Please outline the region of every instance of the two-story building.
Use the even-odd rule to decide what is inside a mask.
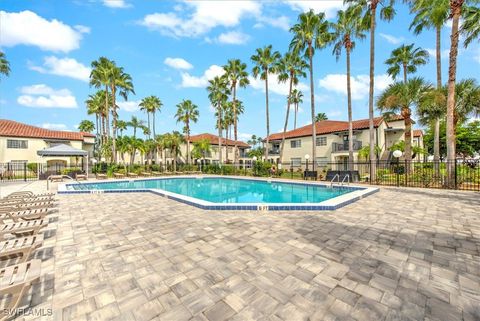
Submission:
[[[51,130],[25,124],[10,120],[0,119],[0,163],[3,169],[8,168],[17,164],[32,163],[38,163],[47,164],[47,166],[77,166],[85,161],[85,156],[93,157],[95,136],[91,133]]]
[[[348,158],[349,138],[348,134],[349,124],[347,121],[325,120],[316,123],[316,161],[319,165],[327,163],[348,163]],[[383,117],[378,117],[374,118],[375,137],[375,144],[380,148],[379,158],[383,160],[388,160],[391,156],[390,147],[397,142],[405,139],[405,127],[403,118],[398,115],[394,115],[387,120]],[[311,154],[312,148],[312,126],[309,125],[285,132],[285,143],[283,157],[283,163],[290,163],[294,166],[298,166],[305,161],[305,155]],[[354,161],[360,161],[359,152],[364,146],[368,146],[369,142],[369,120],[367,119],[353,121],[353,139]],[[280,149],[283,133],[276,133],[269,136],[269,161],[278,163],[279,159]],[[412,131],[413,143],[423,148],[423,136],[420,130]]]
[[[237,145],[239,152],[239,164],[250,164],[251,158],[248,157],[248,151],[251,146],[242,141],[236,141],[224,138],[221,139],[222,155],[222,161],[225,163],[232,163],[234,160],[234,146]],[[190,136],[190,156],[194,148],[194,143],[203,140],[207,140],[210,145],[210,151],[206,153],[205,158],[196,160],[191,157],[193,163],[202,161],[206,164],[213,164],[218,163],[219,155],[219,136],[208,133],[201,134]],[[181,156],[179,156],[179,162],[186,163],[186,157],[187,145],[185,142],[181,147]]]

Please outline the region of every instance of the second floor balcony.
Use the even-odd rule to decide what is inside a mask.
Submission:
[[[332,143],[332,153],[339,152],[348,152],[349,148],[349,143],[350,142],[346,141],[342,143]],[[362,147],[362,142],[360,141],[354,140],[353,143],[353,151],[359,151]]]

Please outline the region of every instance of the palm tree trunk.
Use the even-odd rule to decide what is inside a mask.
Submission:
[[[150,138],[151,129],[150,120],[150,114],[147,110],[147,116],[148,126],[149,132],[148,137]]]
[[[449,187],[455,187],[455,167],[456,155],[454,118],[455,108],[455,93],[456,71],[456,67],[458,51],[459,33],[459,19],[461,14],[461,10],[464,0],[450,0],[451,13],[453,17],[452,25],[450,54],[449,61],[448,84],[447,111],[447,120],[446,127],[447,153],[448,183]]]
[[[153,137],[154,139],[156,135],[155,126],[155,111],[153,111],[152,114],[152,121],[153,133]]]
[[[440,118],[436,118],[434,121],[434,160],[436,172],[440,171],[439,170],[440,152]]]
[[[266,133],[267,137],[266,140],[265,157],[265,161],[268,161],[269,153],[268,148],[269,150],[269,135],[270,131],[269,116],[269,108],[268,89],[268,70],[269,69],[265,70],[266,77],[265,78],[266,99],[266,128],[267,132]]]
[[[441,27],[436,27],[436,58],[437,78],[437,87],[439,90],[442,86],[441,63],[441,28],[443,27],[439,26]]]
[[[404,84],[408,83],[407,82],[407,65],[405,64],[403,64],[403,68]]]
[[[133,137],[136,138],[136,131],[137,127],[135,126],[133,126],[134,132],[134,133]]]
[[[187,165],[190,165],[190,158],[189,151],[190,153],[190,148],[189,127],[189,123],[187,120],[186,125],[186,134],[187,144],[186,159]]]
[[[113,123],[113,127],[112,138],[113,136],[112,152],[114,163],[117,163],[116,143],[117,121],[116,104],[116,91],[115,84],[112,84],[112,109]]]
[[[370,72],[369,76],[370,80],[369,89],[369,147],[370,169],[370,181],[373,182],[377,179],[375,177],[376,172],[375,165],[376,158],[375,151],[375,140],[374,117],[374,79],[375,73],[374,69],[375,59],[375,39],[376,17],[376,8],[379,0],[372,0],[371,2],[370,39]]]
[[[293,83],[293,79],[294,75],[290,74],[289,95],[288,93],[287,102],[287,108],[284,126],[283,132],[279,158],[281,164],[282,162],[283,164],[283,155],[285,139],[285,134],[287,130],[288,124],[289,115],[290,109],[290,101],[289,97],[291,96]]]
[[[315,114],[314,95],[314,91],[313,68],[313,53],[312,44],[308,42],[309,58],[309,66],[310,80],[310,84],[311,98],[310,96],[311,104],[311,108],[312,130],[312,153],[313,171],[317,170],[316,169],[316,129]]]
[[[347,70],[347,89],[348,111],[348,120],[349,124],[348,129],[349,127],[348,138],[349,160],[349,170],[353,170],[353,163],[354,159],[353,152],[353,127],[352,110],[351,87],[351,81],[350,76],[351,78],[350,63],[350,48],[348,47],[346,48]]]
[[[299,104],[295,103],[295,107],[294,120],[294,129],[296,129],[297,121],[298,105]]]
[[[218,150],[219,155],[218,156],[219,164],[221,167],[222,161],[222,119],[221,104],[219,103],[217,108],[218,108]]]
[[[233,86],[233,105],[234,125],[234,165],[235,167],[238,162],[238,157],[237,150],[238,152],[237,139],[237,117],[236,98],[236,83],[234,83]]]
[[[109,116],[110,110],[108,100],[108,87],[106,84],[105,91],[105,100],[106,106],[105,104],[106,111],[105,109],[106,119],[106,137],[109,138],[110,136],[110,127]]]
[[[405,130],[405,159],[408,163],[412,161],[412,136],[411,129],[412,131],[412,126],[409,109],[408,108],[404,108],[404,110],[408,110],[408,113],[407,111],[402,114],[404,114]]]
[[[440,160],[440,118],[436,118],[434,122],[434,164],[435,172],[438,177],[440,170],[439,162]],[[436,26],[436,57],[437,79],[437,89],[442,89],[441,60],[441,30],[442,26]]]

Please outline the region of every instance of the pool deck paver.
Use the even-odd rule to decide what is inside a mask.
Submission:
[[[335,211],[317,212],[282,212],[206,211],[152,194],[93,194],[59,195],[58,213],[52,214],[51,220],[56,232],[48,240],[52,255],[44,257],[45,274],[24,303],[53,308],[53,316],[46,316],[38,320],[354,320],[480,320],[480,197],[479,193],[427,190],[382,188],[378,193]],[[34,316],[24,316],[29,321]]]

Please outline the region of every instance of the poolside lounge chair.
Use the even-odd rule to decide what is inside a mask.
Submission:
[[[0,203],[0,213],[2,208],[15,208],[17,211],[22,210],[32,210],[37,209],[50,208],[54,207],[55,204],[52,202],[6,202],[4,203]]]
[[[156,171],[152,171],[151,174],[155,176],[159,176],[164,175],[160,172]]]
[[[97,180],[98,179],[106,179],[108,178],[106,174],[102,173],[97,173],[95,175]]]
[[[177,175],[182,175],[186,173],[182,171],[181,171],[175,171],[174,174]]]
[[[63,182],[63,175],[50,175],[48,179],[52,182]]]
[[[4,202],[54,202],[55,198],[54,197],[46,196],[40,196],[38,197],[25,195],[27,196],[22,196],[10,197],[8,196],[1,199],[0,198],[0,203]]]
[[[86,174],[76,174],[75,176],[76,180],[87,180],[88,178]]]
[[[25,210],[19,210],[15,208],[11,208],[10,210],[0,209],[0,224],[5,224],[3,220],[8,219],[15,221],[13,222],[18,222],[22,220],[28,221],[33,220],[44,219],[47,214],[51,213],[50,209],[45,208],[41,209]]]
[[[36,259],[30,261],[6,267],[0,269],[0,295],[7,296],[11,296],[8,301],[7,305],[2,307],[3,314],[0,317],[1,321],[6,320],[14,316],[15,311],[19,304],[24,294],[26,294],[33,283],[37,282],[40,278],[41,266],[41,260]]]
[[[134,173],[127,173],[127,177],[133,178],[137,178],[138,176],[138,174]]]
[[[0,239],[5,239],[8,234],[14,235],[18,237],[19,236],[30,235],[28,234],[34,235],[38,233],[40,229],[48,225],[47,220],[43,219],[38,220],[24,221],[13,223],[4,224],[0,226]]]
[[[152,175],[152,173],[146,172],[141,172],[140,175],[146,177],[151,177]]]
[[[3,260],[8,259],[12,257],[21,255],[20,263],[25,262],[29,258],[31,253],[37,248],[42,246],[43,242],[43,234],[38,234],[24,237],[14,238],[6,240],[0,242],[0,259]]]
[[[27,197],[25,196],[34,197],[55,197],[56,194],[54,193],[46,193],[34,194],[33,192],[29,191],[17,191],[19,192],[14,192],[8,195],[7,198],[22,197]]]
[[[113,173],[114,178],[124,178],[125,176],[125,174],[119,173]]]

